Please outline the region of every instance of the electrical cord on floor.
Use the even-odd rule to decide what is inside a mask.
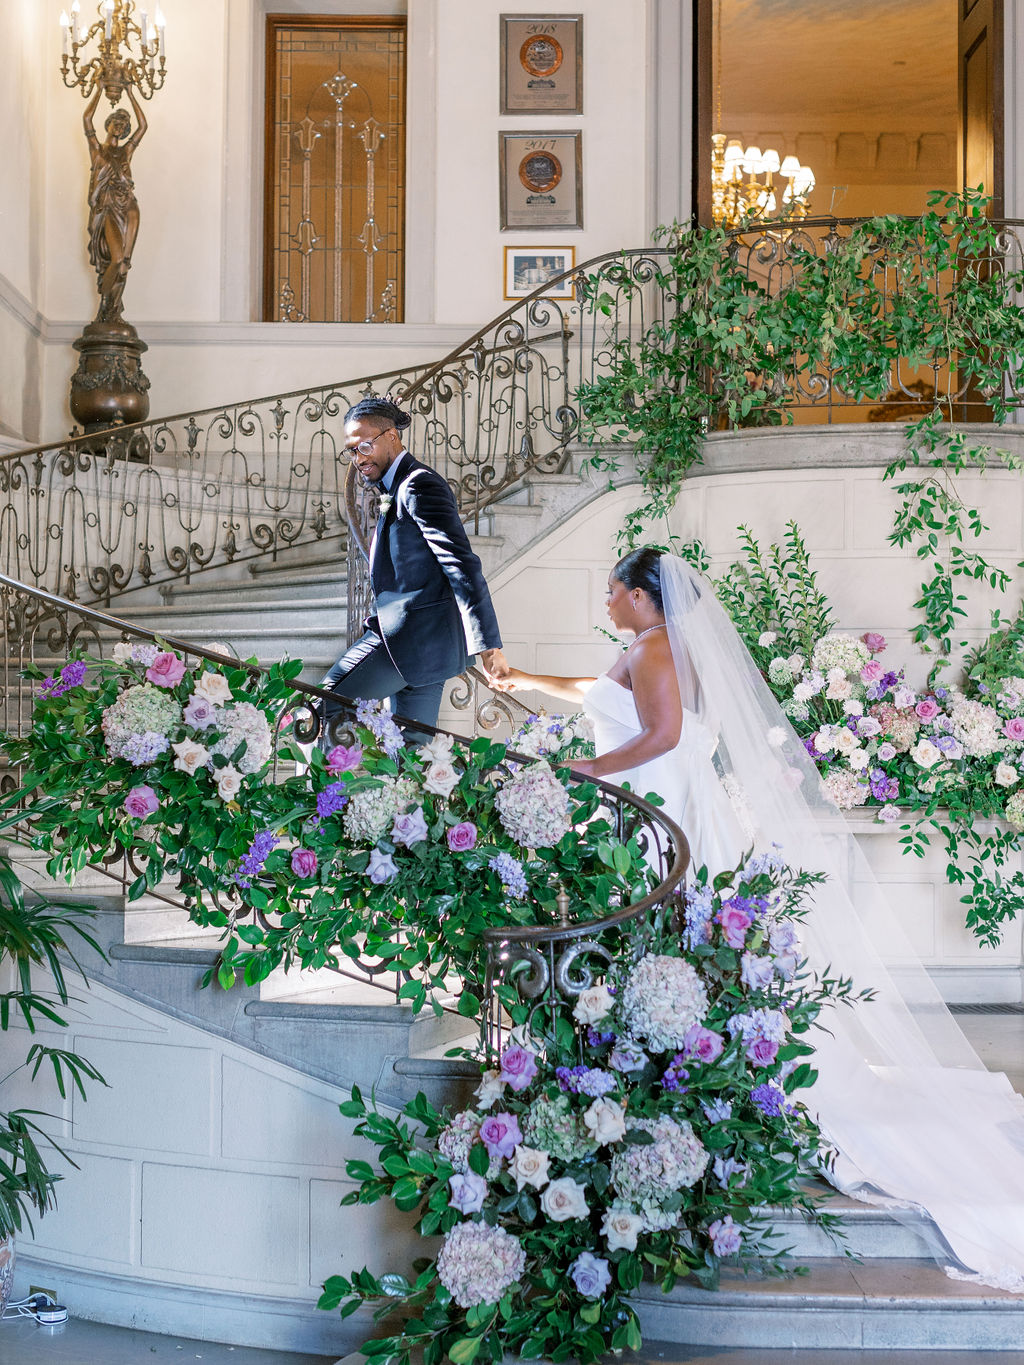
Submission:
[[[36,1293],[19,1300],[9,1302],[0,1321],[14,1320],[25,1317],[33,1318],[39,1324],[45,1326],[55,1326],[68,1322],[68,1309],[46,1293]]]

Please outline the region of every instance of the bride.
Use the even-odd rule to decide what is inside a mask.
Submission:
[[[803,929],[809,965],[821,974],[828,967],[876,993],[872,1003],[837,1014],[816,1047],[819,1078],[808,1098],[827,1139],[840,1155],[829,1177],[844,1193],[897,1210],[925,1210],[938,1230],[933,1250],[951,1276],[1024,1293],[1024,1103],[1003,1075],[988,1072],[953,1019],[913,950],[841,815],[829,800],[811,760],[760,674],[708,581],[680,558],[649,548],[632,551],[613,568],[608,581],[608,612],[615,627],[635,637],[615,666],[597,679],[533,675],[514,668],[500,686],[511,691],[535,689],[585,709],[595,725],[597,758],[573,762],[575,772],[628,784],[640,795],[655,791],[687,836],[694,866],[706,864],[712,873],[737,865],[750,845],[780,845],[787,864],[828,874]]]

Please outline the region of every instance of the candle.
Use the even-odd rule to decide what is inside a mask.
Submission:
[[[72,35],[75,43],[79,42],[79,23],[78,21],[80,8],[80,4],[79,0],[73,0],[71,7]]]
[[[161,58],[165,56],[165,17],[158,6],[156,13],[156,25],[158,33],[159,46],[158,51]]]
[[[69,52],[69,33],[70,21],[67,12],[62,10],[60,16],[59,21],[62,32],[62,55],[67,56]]]
[[[148,44],[148,20],[146,11],[141,11],[141,42],[144,49]]]
[[[103,8],[105,19],[105,37],[107,41],[111,41],[112,33],[113,0],[105,0]]]

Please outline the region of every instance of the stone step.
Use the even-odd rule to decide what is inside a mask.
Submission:
[[[778,1279],[724,1269],[720,1289],[708,1292],[692,1284],[679,1284],[667,1295],[655,1285],[646,1283],[633,1295],[644,1339],[728,1348],[903,1351],[910,1350],[970,1350],[982,1352],[1016,1349],[1024,1336],[1024,1297],[950,1279],[931,1260],[868,1259],[857,1265],[844,1257],[816,1261],[806,1276]]]
[[[192,601],[214,604],[250,606],[254,600],[268,598],[277,604],[283,599],[304,604],[311,600],[325,602],[344,610],[347,599],[347,578],[345,574],[318,572],[313,568],[262,575],[258,579],[224,584],[195,582],[187,587],[172,587],[162,594],[164,604],[173,606]]]

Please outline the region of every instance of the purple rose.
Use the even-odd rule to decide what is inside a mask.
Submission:
[[[478,832],[475,824],[469,821],[463,821],[450,828],[447,833],[447,841],[449,848],[452,852],[462,852],[471,850],[476,845]]]
[[[167,688],[173,688],[180,682],[185,672],[185,662],[173,653],[164,651],[158,653],[150,666],[146,671],[145,678],[155,685]]]
[[[537,1073],[538,1068],[535,1053],[517,1045],[507,1047],[502,1053],[500,1064],[500,1077],[515,1091],[523,1090]]]
[[[730,1214],[722,1219],[717,1220],[709,1225],[708,1234],[711,1240],[713,1253],[719,1257],[725,1257],[736,1254],[740,1249],[742,1241],[741,1231],[735,1224]]]
[[[414,811],[397,816],[391,829],[391,838],[395,843],[411,847],[427,838],[428,833],[422,807],[417,807]]]
[[[362,761],[363,753],[361,745],[357,743],[351,746],[337,745],[330,750],[326,756],[326,768],[329,775],[336,776],[343,772],[356,769]]]
[[[398,875],[398,869],[391,855],[375,848],[371,853],[366,871],[369,879],[373,884],[380,885],[390,881]]]
[[[127,814],[133,818],[144,820],[159,808],[159,801],[154,790],[149,785],[142,785],[131,788],[122,806]]]
[[[744,952],[741,962],[741,980],[749,989],[756,990],[765,989],[771,985],[774,972],[774,965],[770,957],[756,955],[749,952]]]
[[[516,1147],[522,1143],[523,1138],[516,1116],[504,1112],[500,1112],[489,1116],[482,1122],[479,1132],[480,1140],[484,1143],[491,1158],[511,1158]]]
[[[628,1073],[641,1070],[647,1062],[648,1058],[642,1049],[634,1043],[628,1040],[619,1040],[611,1052],[608,1061],[611,1068],[621,1073]]]
[[[878,654],[884,651],[886,647],[886,641],[884,636],[876,632],[867,632],[860,637],[872,654]]]
[[[747,931],[752,923],[752,917],[738,905],[728,900],[722,906],[715,918],[722,927],[727,944],[735,949],[743,948]]]
[[[482,1208],[487,1192],[487,1183],[483,1177],[471,1171],[461,1174],[454,1174],[449,1181],[451,1191],[449,1199],[449,1205],[464,1214],[479,1212]]]
[[[775,1060],[778,1052],[779,1044],[775,1041],[765,1038],[758,1038],[751,1041],[746,1050],[747,1057],[755,1066],[762,1067],[771,1065]]]
[[[291,854],[291,867],[294,874],[301,879],[311,878],[316,873],[318,864],[317,855],[313,850],[300,847],[293,850]]]
[[[886,741],[879,746],[876,757],[883,762],[889,762],[896,757],[897,751],[892,744]]]
[[[205,697],[195,691],[183,711],[183,718],[188,725],[195,729],[204,730],[212,726],[217,718],[217,711],[211,702]]]
[[[596,1257],[590,1252],[584,1251],[578,1256],[570,1268],[570,1276],[577,1290],[583,1297],[593,1299],[600,1298],[611,1283],[611,1273],[606,1259]]]
[[[1024,740],[1024,717],[1015,717],[1008,720],[1004,726],[1003,731],[1004,735],[1011,740],[1016,741]]]
[[[724,1048],[724,1041],[719,1034],[700,1025],[692,1025],[684,1036],[683,1045],[685,1056],[690,1059],[698,1060],[704,1063],[711,1063],[720,1056]]]
[[[883,676],[884,670],[882,665],[873,658],[860,669],[860,679],[865,682],[876,682]]]
[[[914,709],[917,716],[920,720],[925,722],[933,720],[939,713],[940,708],[934,698],[926,696],[916,703]]]

